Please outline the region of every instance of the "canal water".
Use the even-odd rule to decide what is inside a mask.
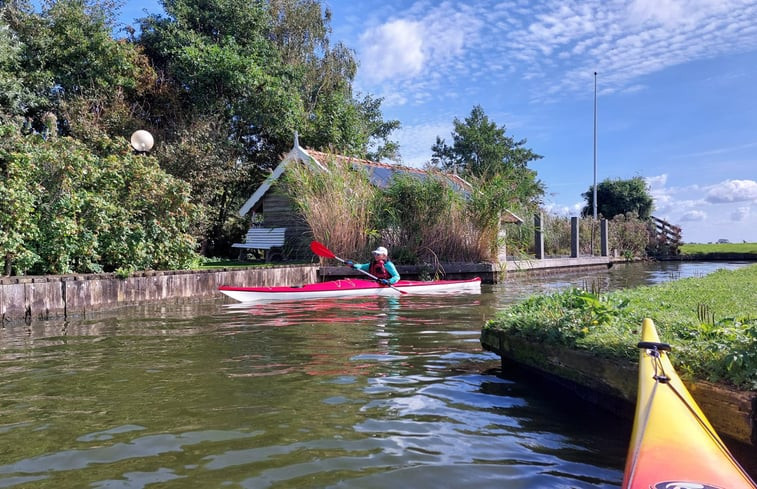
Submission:
[[[235,305],[223,299],[187,304],[161,304],[127,308],[78,320],[6,325],[0,329],[0,488],[363,488],[420,487],[523,488],[614,488],[620,485],[631,424],[577,400],[517,371],[501,371],[498,357],[481,349],[479,337],[482,324],[499,308],[533,294],[577,285],[605,290],[704,275],[718,268],[736,268],[738,263],[659,263],[618,265],[609,270],[555,274],[538,277],[512,274],[502,283],[484,287],[481,294],[305,301]]]

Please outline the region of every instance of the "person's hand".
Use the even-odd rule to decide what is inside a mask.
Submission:
[[[346,260],[345,263],[348,267],[352,268],[356,267],[355,266],[354,262],[350,260]]]
[[[378,283],[384,286],[389,286],[390,284],[388,280],[386,279],[378,279]]]

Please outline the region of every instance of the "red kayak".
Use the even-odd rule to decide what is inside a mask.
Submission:
[[[391,286],[379,285],[375,280],[351,279],[346,279],[310,284],[297,287],[286,286],[272,287],[237,287],[224,285],[218,288],[220,292],[240,302],[247,302],[261,300],[281,300],[312,299],[334,297],[369,296],[398,296],[402,294],[420,294],[469,293],[480,293],[481,279],[477,277],[469,280],[453,280],[421,281],[401,280]]]

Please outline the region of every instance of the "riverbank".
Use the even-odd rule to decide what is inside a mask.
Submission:
[[[548,296],[535,296],[504,310],[482,330],[481,342],[483,347],[500,355],[504,361],[513,361],[532,369],[615,411],[630,411],[636,396],[636,367],[638,360],[637,344],[642,317],[652,317],[659,326],[661,338],[673,347],[672,361],[719,432],[757,448],[757,313],[757,264],[732,271],[721,270],[705,277],[685,279],[654,286],[601,294],[573,289]]]
[[[318,278],[318,265],[278,265],[247,268],[195,271],[154,271],[138,272],[126,278],[120,278],[112,274],[88,274],[9,277],[0,278],[0,316],[2,322],[23,320],[29,323],[34,320],[44,320],[54,318],[66,318],[84,315],[90,311],[101,310],[146,302],[161,301],[191,300],[216,296],[220,285],[246,286],[253,284],[261,286],[294,285],[316,282]]]
[[[217,296],[219,285],[246,286],[294,286],[358,275],[360,274],[343,266],[321,266],[317,264],[265,264],[252,267],[234,267],[197,270],[135,272],[128,277],[122,278],[112,273],[6,277],[0,277],[0,318],[1,322],[44,320],[52,318],[65,318],[78,316],[92,310],[100,310],[151,301],[188,300]],[[510,271],[605,267],[609,264],[607,256],[571,259],[552,259],[510,262],[502,266],[488,263],[474,264],[453,263],[440,265],[435,269],[424,266],[398,266],[403,277],[417,279],[430,279],[439,274],[448,279],[481,278],[484,283],[496,283],[501,275]]]

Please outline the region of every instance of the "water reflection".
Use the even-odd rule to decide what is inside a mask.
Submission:
[[[119,311],[116,317],[99,316],[79,320],[0,328],[0,487],[69,488],[224,487],[269,488],[497,487],[611,488],[619,486],[631,426],[513,370],[499,371],[499,358],[480,349],[480,326],[503,305],[545,288],[564,287],[597,276],[587,273],[514,280],[486,288],[483,294],[305,301],[230,306],[221,301],[175,305],[151,305]],[[629,270],[614,267],[608,274],[631,274]],[[659,272],[632,272],[642,277]]]
[[[399,319],[398,315],[402,299],[398,297],[360,297],[358,298],[329,298],[306,300],[274,301],[259,301],[255,302],[226,304],[224,308],[235,315],[239,311],[244,311],[262,321],[260,324],[268,326],[283,326],[299,324],[303,321],[311,321],[314,313],[318,315],[319,322],[332,323],[362,321],[374,321],[378,317],[384,317],[388,321],[395,321]]]

